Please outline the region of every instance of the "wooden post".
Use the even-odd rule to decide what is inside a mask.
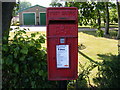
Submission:
[[[64,90],[62,89],[67,90],[67,80],[62,80],[64,81],[59,81],[59,90]]]

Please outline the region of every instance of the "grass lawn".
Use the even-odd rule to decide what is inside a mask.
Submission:
[[[118,40],[108,39],[100,37],[96,37],[92,35],[89,35],[85,33],[81,32],[79,32],[78,36],[79,34],[79,39],[78,43],[85,45],[86,48],[82,50],[81,51],[85,53],[89,56],[93,58],[91,59],[97,60],[95,61],[99,61],[100,60],[97,54],[107,54],[108,53],[115,54],[116,56],[117,52],[117,48],[118,50],[117,43],[118,45]]]
[[[110,53],[114,55],[117,55],[118,53],[118,49],[117,44],[118,46],[118,41],[113,39],[108,39],[100,37],[95,37],[95,36],[91,34],[91,35],[84,32],[79,32],[78,34],[79,38],[78,39],[78,43],[84,45],[85,47],[85,49],[81,50],[80,51],[88,57],[93,60],[99,62],[103,61],[102,60],[98,55],[98,54],[102,55],[106,55],[106,54]],[[83,65],[85,65],[86,62],[88,66],[90,62],[90,60],[82,55],[79,54],[79,62]],[[92,78],[96,76],[97,68],[96,68],[91,72],[90,77],[91,80],[90,80],[92,83]],[[10,39],[11,38],[15,35],[14,34],[13,32],[10,32],[10,37],[11,35]],[[27,35],[29,35],[34,32],[27,32]],[[46,35],[46,32],[41,32],[41,33]],[[46,47],[46,44],[43,45]]]
[[[90,60],[91,59],[98,62],[101,62],[102,61],[101,57],[97,56],[100,55],[108,55],[110,53],[114,55],[117,55],[118,53],[118,46],[117,48],[118,41],[116,40],[103,38],[101,37],[96,37],[91,34],[91,35],[81,32],[78,33],[79,37],[78,42],[79,44],[83,44],[86,48],[80,51],[82,52],[82,53],[86,55],[86,56],[90,58],[90,59],[87,59],[87,58],[82,55],[79,54],[79,61],[84,67],[86,63],[86,67],[87,66],[90,64]],[[92,78],[96,76],[97,68],[93,69],[90,75],[90,80],[93,85]]]

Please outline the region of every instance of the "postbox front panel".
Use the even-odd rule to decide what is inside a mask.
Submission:
[[[77,74],[78,60],[78,28],[76,19],[74,20],[69,18],[69,20],[60,21],[60,20],[49,21],[50,16],[48,16],[47,19],[48,24],[47,25],[47,55],[48,71],[48,79],[51,80],[72,80],[77,78]],[[77,13],[77,12],[76,8],[63,8],[59,8],[60,11],[67,11],[67,9],[70,11],[70,9],[74,10],[75,13]],[[48,11],[56,9],[59,9],[57,8],[48,8],[47,11],[47,15],[49,15]],[[63,17],[64,19],[64,15],[60,17]],[[76,18],[76,16],[73,17]]]

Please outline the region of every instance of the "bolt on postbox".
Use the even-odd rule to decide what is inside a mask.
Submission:
[[[77,79],[78,75],[77,76],[78,72],[78,12],[77,8],[73,7],[54,7],[56,8],[51,7],[49,8],[47,8],[47,18],[46,16],[47,24],[47,55],[48,73],[48,80],[72,80]]]

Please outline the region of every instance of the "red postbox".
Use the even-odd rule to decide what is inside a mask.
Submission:
[[[78,77],[77,73],[78,75],[78,9],[74,7],[54,7],[56,8],[49,7],[51,8],[47,8],[47,54],[48,72],[48,80],[73,80],[77,78]]]

